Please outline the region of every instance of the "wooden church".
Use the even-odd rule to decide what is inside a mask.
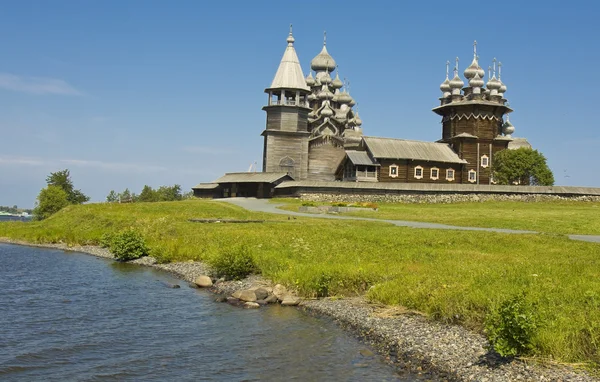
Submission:
[[[240,196],[268,197],[273,195],[275,186],[284,181],[345,182],[386,182],[460,184],[493,184],[491,169],[495,154],[502,150],[531,145],[524,139],[511,137],[515,130],[508,117],[511,110],[504,95],[507,89],[501,78],[501,64],[494,59],[492,67],[488,68],[487,83],[484,79],[486,72],[480,67],[475,44],[472,63],[464,71],[465,83],[459,75],[457,57],[452,79],[449,78],[449,62],[446,63],[446,78],[440,87],[442,93],[439,106],[432,110],[442,118],[442,137],[436,143],[392,138],[371,137],[363,135],[362,120],[353,108],[356,104],[345,83],[340,80],[335,59],[328,52],[325,39],[321,51],[311,60],[311,72],[305,78],[294,45],[295,40],[290,27],[286,48],[272,83],[265,91],[268,95],[267,105],[262,108],[266,113],[266,126],[262,134],[264,138],[262,173],[230,173],[211,183],[200,184],[194,188],[196,195],[217,197]]]

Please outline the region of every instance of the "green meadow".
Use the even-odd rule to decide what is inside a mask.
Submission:
[[[487,201],[483,202],[436,204],[378,203],[378,211],[363,211],[351,213],[344,213],[344,215],[394,220],[404,220],[445,224],[459,226],[464,226],[526,230],[554,234],[575,234],[600,235],[600,202],[554,201],[519,202],[505,202]],[[293,211],[298,211],[299,206],[304,202],[297,199],[274,199],[273,202],[285,204],[282,209]],[[329,203],[314,203],[318,205],[323,205]]]
[[[261,273],[267,278],[294,288],[304,297],[365,295],[373,302],[401,306],[424,313],[432,319],[448,323],[461,324],[482,332],[486,315],[507,299],[522,292],[537,306],[536,312],[541,324],[534,341],[534,354],[540,358],[571,363],[600,364],[600,244],[577,242],[555,235],[515,235],[485,232],[472,232],[402,228],[379,222],[336,221],[314,218],[289,219],[285,216],[249,212],[224,202],[192,200],[177,202],[120,204],[95,204],[70,206],[44,221],[27,223],[17,222],[0,222],[0,236],[38,243],[99,244],[103,233],[112,233],[131,227],[142,233],[154,256],[161,262],[195,260],[206,261],[244,246],[250,251]],[[546,214],[544,206],[525,203],[501,204],[474,203],[457,205],[426,205],[384,206],[372,216],[460,224],[527,229],[556,233],[597,233],[598,219],[586,211],[600,211],[597,204],[559,204]],[[231,224],[227,223],[191,223],[189,218],[252,219],[266,220],[262,223]],[[553,221],[547,228],[543,222]],[[570,213],[573,206],[579,213]]]

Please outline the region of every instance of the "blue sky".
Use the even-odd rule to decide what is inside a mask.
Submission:
[[[597,71],[600,64],[600,28],[596,17],[600,12],[595,2],[431,2],[291,2],[109,1],[18,1],[3,1],[0,24],[0,205],[32,206],[49,173],[69,167],[76,187],[101,202],[111,189],[139,191],[145,183],[154,187],[179,183],[186,191],[196,183],[213,180],[225,172],[246,171],[254,160],[260,165],[265,114],[261,109],[268,97],[262,91],[270,84],[285,48],[289,24],[293,22],[298,54],[306,76],[311,59],[321,50],[324,29],[329,51],[339,65],[340,75],[350,80],[352,96],[357,100],[365,135],[434,141],[441,137],[440,118],[430,110],[438,105],[439,85],[445,77],[445,61],[461,57],[460,73],[471,61],[473,40],[477,39],[481,65],[485,67],[496,57],[503,62],[502,78],[508,89],[506,96],[515,111],[510,118],[516,129],[515,136],[525,137],[546,156],[559,185],[600,186],[596,155],[600,142],[595,104],[598,92]]]

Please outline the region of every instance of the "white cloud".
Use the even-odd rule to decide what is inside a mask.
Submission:
[[[0,165],[15,166],[43,166],[48,163],[38,158],[26,157],[20,157],[0,156]]]
[[[33,77],[23,77],[8,73],[0,73],[0,88],[26,93],[41,95],[45,94],[66,95],[80,96],[83,93],[76,89],[63,80],[51,78]]]

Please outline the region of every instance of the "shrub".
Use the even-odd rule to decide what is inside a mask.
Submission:
[[[128,261],[137,259],[148,255],[149,250],[142,235],[138,232],[132,229],[128,229],[113,236],[110,241],[109,248],[117,261]]]
[[[102,234],[102,235],[99,241],[99,245],[103,248],[107,248],[110,249],[113,237],[113,235],[112,234],[107,232],[107,233]]]
[[[486,318],[486,329],[491,346],[502,356],[511,356],[524,355],[530,353],[533,349],[533,340],[537,332],[538,326],[538,319],[536,313],[536,305],[527,300],[525,293],[521,293],[505,301]]]
[[[309,201],[305,202],[304,203],[303,201],[302,206],[310,207],[312,207],[316,206],[316,203]]]
[[[221,253],[215,257],[210,261],[210,265],[214,268],[217,274],[228,279],[239,280],[244,278],[258,269],[252,255],[246,246],[242,245],[243,246],[236,247]]]

